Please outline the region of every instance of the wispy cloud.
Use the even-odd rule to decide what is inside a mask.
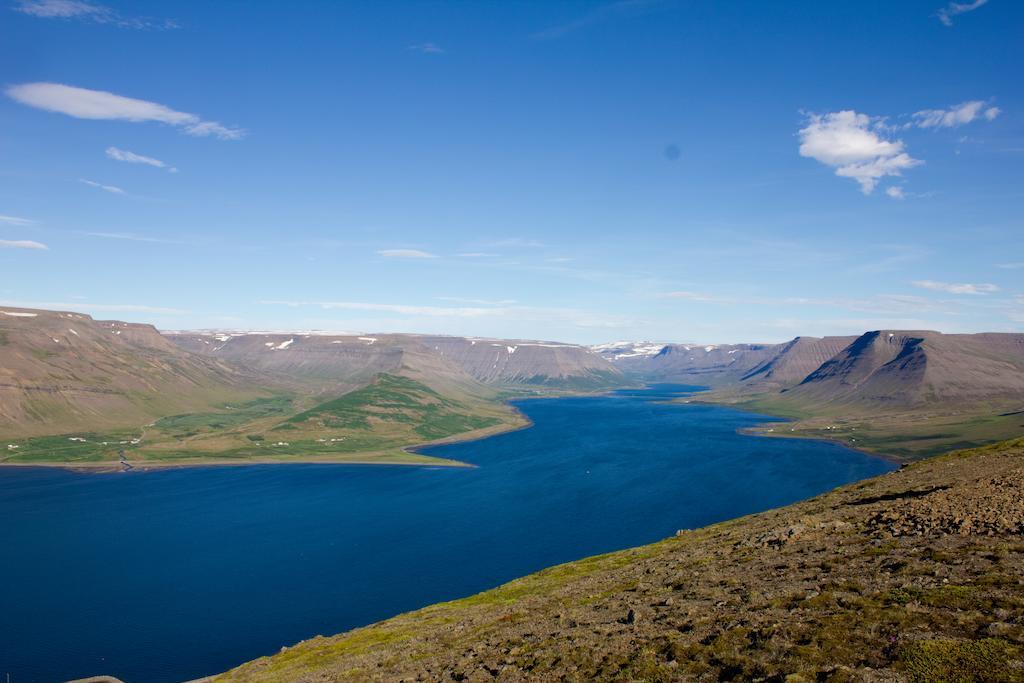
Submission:
[[[445,52],[445,50],[433,42],[425,42],[413,44],[408,46],[407,50],[426,54],[441,54]]]
[[[7,249],[22,249],[43,250],[47,250],[48,246],[39,242],[30,240],[0,240],[0,248]]]
[[[885,130],[878,120],[852,110],[845,110],[823,114],[809,114],[806,126],[799,131],[800,144],[799,151],[801,156],[812,158],[835,169],[836,175],[851,178],[858,182],[864,194],[871,194],[880,179],[889,176],[901,176],[902,172],[923,163],[907,154],[903,141],[884,139]]]
[[[1024,269],[1024,262],[1012,262],[1010,263],[1006,263],[996,264],[996,267],[1002,269]]]
[[[902,314],[926,312],[952,313],[960,302],[936,300],[914,295],[890,294],[881,294],[864,298],[834,297],[788,297],[753,295],[733,295],[694,291],[672,291],[655,294],[656,298],[722,306],[793,307],[823,307],[831,309],[843,309],[862,313],[881,314]]]
[[[901,187],[897,186],[889,186],[885,191],[888,196],[894,199],[901,200],[906,198],[904,191]]]
[[[551,40],[559,38],[578,30],[600,22],[623,18],[646,11],[659,8],[668,4],[663,0],[617,0],[597,7],[573,20],[535,32],[530,37],[536,40]]]
[[[122,28],[141,29],[172,29],[180,27],[177,22],[167,19],[156,19],[144,17],[125,17],[110,7],[79,0],[19,0],[13,9],[24,14],[47,19],[77,20],[103,24],[111,24]]]
[[[108,158],[118,161],[129,163],[148,165],[158,168],[166,169],[170,172],[177,173],[177,168],[170,166],[163,161],[152,157],[143,156],[130,151],[111,146],[106,149],[105,153]]]
[[[453,307],[363,302],[313,301],[292,301],[270,300],[258,303],[270,305],[282,305],[292,307],[314,307],[323,310],[340,310],[395,314],[420,318],[461,320],[470,319],[497,319],[520,322],[541,322],[563,324],[581,328],[628,328],[636,325],[636,321],[618,316],[599,314],[573,309],[504,305]],[[400,323],[409,321],[393,321]]]
[[[540,248],[546,246],[543,242],[533,239],[517,237],[505,238],[490,242],[486,246],[496,248]]]
[[[964,3],[950,2],[944,7],[940,9],[936,12],[936,16],[941,23],[948,27],[953,26],[953,17],[976,10],[988,3],[988,0],[972,0],[974,1]]]
[[[965,283],[949,283],[930,280],[919,280],[912,283],[915,286],[929,290],[938,291],[954,294],[982,295],[999,291],[1000,289],[997,285],[984,283],[979,284]]]
[[[913,124],[921,128],[950,128],[971,123],[976,120],[983,119],[987,121],[993,121],[1001,112],[1000,108],[993,106],[987,106],[984,101],[974,100],[954,105],[947,109],[929,109],[916,112],[912,115]]]
[[[80,182],[89,186],[104,190],[105,191],[110,193],[123,195],[126,194],[125,190],[119,187],[111,185],[107,185],[94,181],[86,179],[79,179]]]
[[[24,226],[33,225],[35,221],[28,219],[12,216],[0,215],[0,223],[19,226]]]
[[[503,306],[517,303],[517,301],[513,299],[494,300],[454,297],[437,297],[438,300],[451,302],[490,306]]]
[[[188,311],[172,308],[134,304],[113,304],[89,303],[81,300],[74,303],[56,302],[42,302],[5,300],[0,301],[0,305],[22,308],[32,308],[50,310],[92,311],[103,312],[130,312],[177,315],[189,313]]]
[[[38,82],[10,86],[5,90],[8,96],[21,104],[82,119],[103,120],[120,120],[132,122],[160,122],[180,128],[190,135],[201,137],[210,136],[225,140],[237,140],[244,136],[245,130],[225,126],[217,122],[203,120],[195,114],[177,111],[159,103],[117,95],[109,92],[82,88],[54,83]]]
[[[377,251],[377,254],[386,258],[411,259],[429,259],[438,258],[435,254],[415,249],[387,249]]]
[[[129,241],[165,244],[186,244],[186,242],[176,240],[139,235],[132,233],[89,232],[80,232],[79,234],[92,237]]]

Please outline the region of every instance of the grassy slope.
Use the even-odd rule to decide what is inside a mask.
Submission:
[[[728,395],[711,393],[705,400],[730,404],[743,409],[793,419],[794,422],[785,425],[771,424],[758,431],[765,434],[835,440],[866,451],[912,460],[960,449],[975,447],[1012,438],[1024,432],[1024,413],[1016,412],[1020,404],[990,405],[970,404],[903,409],[856,410],[846,406],[830,406],[789,400],[783,395],[767,394],[736,398]]]
[[[939,681],[1024,681],[1024,439],[936,458],[787,507],[680,534],[661,543],[561,565],[463,600],[433,606],[338,636],[315,638],[210,679],[216,681],[469,680],[596,680]]]
[[[459,464],[403,450],[410,445],[457,436],[477,436],[520,425],[522,419],[508,407],[491,401],[470,397],[450,398],[411,378],[384,374],[374,384],[313,406],[308,398],[283,395],[226,405],[214,412],[184,414],[163,418],[143,428],[99,433],[79,433],[6,441],[0,445],[0,463],[12,464],[63,465],[106,468],[119,466],[119,450],[136,467],[194,464],[273,462],[363,462],[387,464]]]

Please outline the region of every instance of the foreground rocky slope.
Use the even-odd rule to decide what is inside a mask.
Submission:
[[[795,505],[680,534],[660,543],[554,567],[470,598],[434,606],[339,636],[314,638],[206,681],[474,681],[701,680],[749,681],[1024,681],[1024,438],[1015,441],[930,459]]]

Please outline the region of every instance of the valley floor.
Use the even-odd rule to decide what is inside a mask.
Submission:
[[[901,681],[1024,681],[1024,439],[919,461],[890,474],[839,489],[798,504],[679,534],[660,543],[560,565],[463,600],[440,604],[333,637],[317,637],[205,681],[427,681],[624,680]]]

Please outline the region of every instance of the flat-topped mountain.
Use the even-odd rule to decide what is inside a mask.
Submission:
[[[701,400],[728,403],[799,420],[785,431],[788,435],[824,437],[892,455],[913,457],[1015,436],[1024,430],[1024,333],[944,334],[932,331],[881,330],[854,337],[799,337],[784,344],[707,345],[668,345],[656,355],[612,361],[631,376],[648,381],[680,381],[713,387]],[[773,426],[766,433],[780,433]]]
[[[783,345],[777,344],[736,344],[714,345],[668,344],[663,346],[654,354],[612,356],[612,362],[632,376],[651,381],[668,381],[710,386],[721,386],[739,381],[754,369],[770,361],[776,356]]]
[[[0,436],[12,437],[51,433],[57,425],[62,431],[137,426],[163,415],[207,408],[220,402],[257,397],[262,393],[251,384],[251,374],[214,359],[187,353],[164,338],[153,326],[115,321],[99,321],[80,313],[22,309],[5,307],[0,308]]]
[[[891,406],[912,407],[930,404],[1001,404],[1007,401],[1019,401],[1024,409],[1024,334],[961,334],[947,335],[932,331],[912,331],[884,330],[865,333],[804,378],[798,385],[787,390],[786,399],[841,405],[854,409]]]
[[[567,389],[594,389],[622,382],[622,372],[600,355],[583,346],[550,342],[401,334],[345,335],[313,334],[279,334],[212,332],[194,333],[168,333],[169,339],[184,349],[252,367],[301,376],[328,378],[357,382],[400,367],[408,356],[432,354],[480,382],[490,385],[528,385]]]

